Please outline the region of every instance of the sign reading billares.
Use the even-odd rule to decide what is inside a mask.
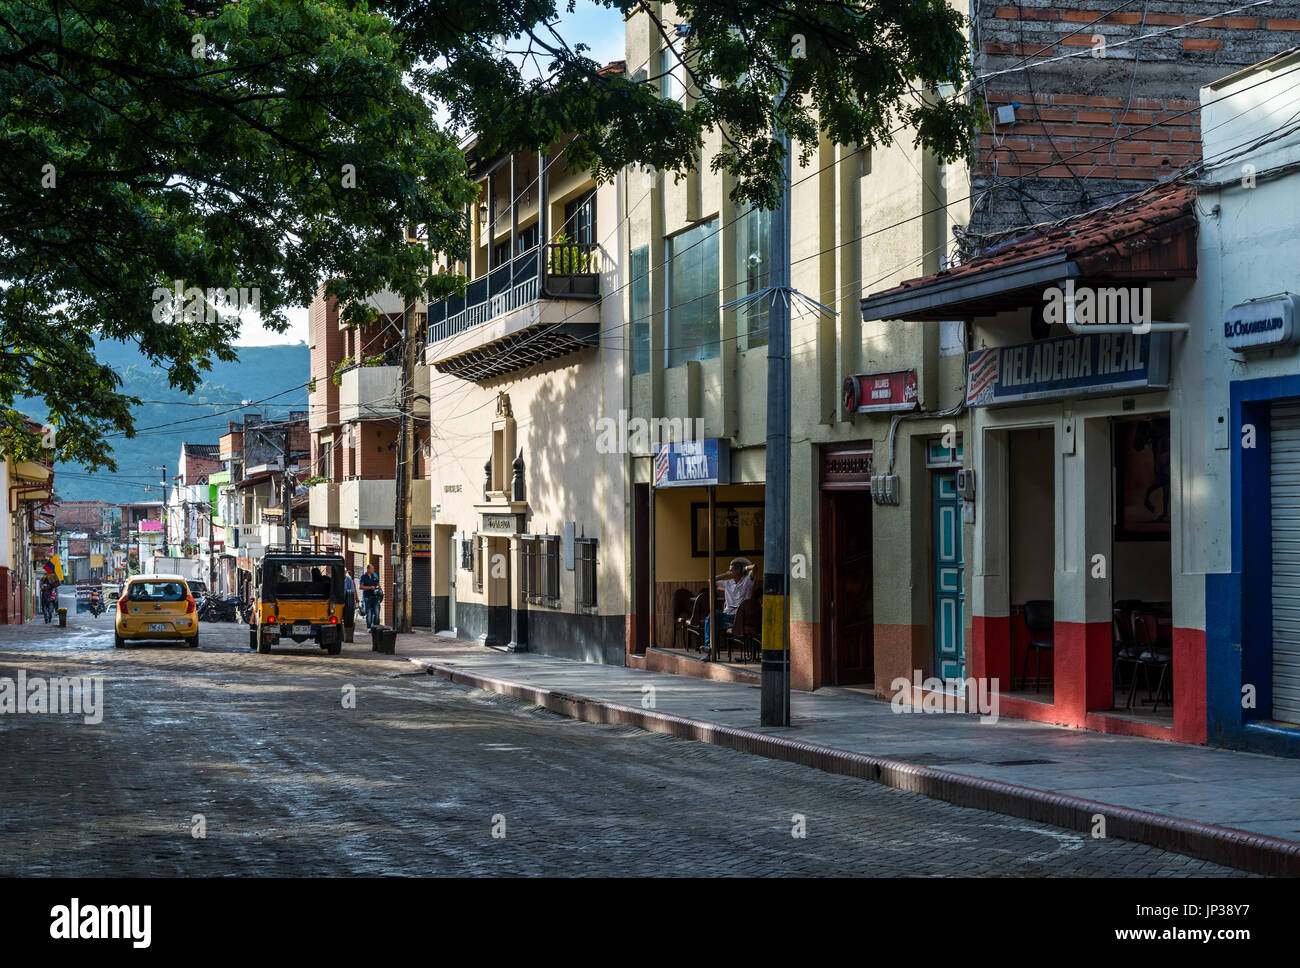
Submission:
[[[903,411],[915,409],[918,401],[918,391],[917,370],[852,375],[846,379],[843,393],[845,410],[849,413]]]
[[[973,351],[968,354],[967,406],[993,406],[1034,401],[1164,389],[1168,386],[1170,337],[1168,333],[1105,333],[1078,335]]]

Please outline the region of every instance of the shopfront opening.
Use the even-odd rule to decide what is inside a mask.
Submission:
[[[1010,614],[1010,693],[1045,703],[1055,702],[1054,632],[1055,628],[1054,580],[1056,553],[1056,453],[1054,428],[1038,427],[1007,432],[1008,488],[1008,539]]]
[[[1172,598],[1170,424],[1168,414],[1162,413],[1112,422],[1113,528],[1111,563],[1113,662],[1112,667],[1112,710],[1118,715],[1148,719],[1172,726],[1175,668],[1172,638]]]
[[[870,494],[873,455],[869,445],[845,448],[827,448],[822,455],[822,498],[820,547],[822,553],[821,608],[822,664],[827,685],[874,685],[873,503]]]
[[[677,660],[704,661],[705,655],[704,621],[710,613],[707,604],[710,577],[724,573],[733,559],[742,558],[754,564],[752,602],[743,616],[736,615],[731,629],[719,629],[714,641],[713,660],[741,671],[757,672],[760,634],[763,552],[764,488],[760,485],[722,485],[711,487],[656,488],[648,494],[654,502],[653,620],[651,651],[672,653]],[[717,608],[721,612],[724,601],[719,593]],[[680,666],[661,666],[672,670]]]

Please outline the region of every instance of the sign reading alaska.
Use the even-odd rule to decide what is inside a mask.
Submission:
[[[971,351],[968,355],[967,406],[988,406],[1166,388],[1168,384],[1169,333],[1107,333],[1078,335]]]

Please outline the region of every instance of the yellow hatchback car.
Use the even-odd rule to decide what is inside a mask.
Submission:
[[[115,625],[115,644],[117,648],[125,648],[128,640],[184,641],[191,649],[199,644],[196,602],[184,578],[178,575],[155,574],[134,576],[127,581],[117,602]]]

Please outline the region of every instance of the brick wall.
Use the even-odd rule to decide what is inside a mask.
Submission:
[[[364,478],[387,479],[395,479],[396,453],[396,427],[393,421],[363,421],[356,424],[358,445],[354,456],[355,474]]]
[[[1300,0],[1279,0],[1251,15],[1221,15],[1245,2],[1142,0],[1115,12],[1115,0],[1034,0],[1013,6],[973,0],[976,88],[990,106],[991,128],[982,135],[972,167],[973,213],[966,252],[977,250],[988,237],[1015,227],[1060,218],[1131,194],[1199,159],[1199,88],[1205,84],[1300,44]],[[1014,123],[996,124],[996,107],[1017,103]]]
[[[335,298],[325,299],[322,286],[310,306],[311,320],[310,377],[315,380],[316,392],[309,396],[312,422],[315,426],[336,424],[338,420],[338,399],[339,389],[332,380],[335,365],[347,355],[344,346],[344,333],[339,329],[337,303]]]

